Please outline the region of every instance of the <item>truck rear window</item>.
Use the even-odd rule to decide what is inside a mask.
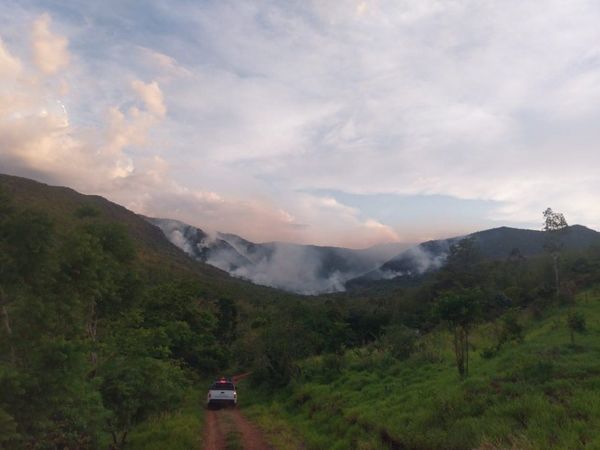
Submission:
[[[225,382],[221,383],[222,382],[217,382],[212,385],[211,390],[228,390],[230,391],[235,390],[234,384],[229,382]]]

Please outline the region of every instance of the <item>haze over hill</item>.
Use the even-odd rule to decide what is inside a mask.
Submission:
[[[146,258],[157,262],[166,257],[182,266],[187,266],[199,276],[214,279],[224,278],[225,274],[205,265],[190,266],[184,255],[166,241],[163,235],[174,245],[196,260],[210,265],[253,283],[307,295],[338,292],[360,285],[398,278],[409,278],[422,275],[442,267],[452,244],[458,242],[463,236],[425,242],[409,248],[406,244],[390,243],[359,250],[336,247],[327,247],[276,242],[254,243],[234,234],[226,233],[209,234],[198,228],[170,219],[145,219],[120,206],[97,196],[84,196],[68,188],[54,187],[23,178],[1,175],[0,183],[22,203],[37,205],[49,200],[55,205],[50,214],[65,221],[63,212],[82,204],[94,205],[116,220],[127,224]],[[486,259],[506,259],[513,249],[518,249],[520,254],[526,257],[543,253],[546,236],[540,231],[500,227],[471,234],[482,257]],[[583,226],[575,225],[564,230],[562,240],[565,250],[580,250],[600,241],[600,233]],[[158,226],[164,234],[149,225],[148,221]]]
[[[394,243],[384,244],[359,250],[335,247],[328,247],[277,242],[254,243],[234,234],[226,233],[209,234],[200,229],[175,220],[148,218],[150,222],[160,227],[171,242],[199,261],[205,262],[228,272],[236,277],[247,279],[257,284],[265,285],[303,294],[314,294],[343,291],[346,281],[375,269],[386,261],[406,248],[408,244]]]
[[[438,269],[443,266],[452,245],[467,237],[472,237],[478,254],[485,260],[505,260],[511,257],[528,257],[538,255],[544,252],[548,236],[546,232],[535,230],[519,229],[507,227],[500,227],[453,238],[424,242],[401,253],[383,264],[379,268],[350,281],[348,285],[355,285],[377,281],[419,276]],[[560,240],[564,250],[583,250],[594,244],[600,244],[600,233],[584,226],[574,225],[568,227],[561,231]]]
[[[505,259],[513,252],[523,257],[533,256],[543,253],[547,235],[541,231],[502,227],[476,232],[468,235],[430,241],[406,248],[405,244],[391,243],[361,250],[275,242],[256,244],[233,234],[221,233],[210,235],[200,229],[175,220],[149,218],[148,220],[161,228],[169,240],[194,258],[224,270],[235,276],[260,284],[302,294],[314,294],[344,291],[348,287],[385,280],[416,277],[437,270],[443,266],[452,245],[468,236],[473,238],[477,250],[481,257],[488,260]],[[580,225],[573,225],[562,232],[561,239],[566,250],[580,250],[600,241],[600,233]]]
[[[55,222],[63,234],[68,235],[79,222],[76,214],[83,207],[93,216],[110,223],[115,223],[124,227],[134,243],[141,260],[145,266],[158,267],[162,270],[186,274],[203,285],[206,292],[213,296],[232,295],[242,291],[245,297],[263,298],[275,294],[280,298],[284,293],[249,283],[240,279],[232,278],[224,271],[204,263],[200,258],[190,259],[179,246],[171,243],[160,229],[148,222],[145,218],[126,208],[97,195],[84,195],[68,187],[52,186],[22,177],[0,174],[0,192],[6,192],[22,208],[42,209]]]

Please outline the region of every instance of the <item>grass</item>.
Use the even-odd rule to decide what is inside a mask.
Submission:
[[[180,409],[171,413],[165,413],[151,419],[137,426],[130,432],[126,448],[130,450],[181,450],[200,449],[202,445],[202,434],[204,411],[202,400],[204,393],[199,391],[190,391]]]
[[[282,450],[296,450],[305,448],[304,441],[300,438],[296,429],[291,426],[292,417],[286,415],[284,410],[280,404],[276,403],[269,403],[260,402],[258,397],[261,393],[250,390],[244,393],[244,399],[242,405],[247,404],[247,407],[241,406],[245,415],[260,428],[266,438],[275,449]]]
[[[222,424],[224,429],[226,450],[243,450],[242,437],[241,432],[237,430],[235,423],[232,416],[225,411],[227,413],[222,415]]]
[[[283,390],[274,392],[246,389],[246,413],[274,436],[296,436],[296,441],[283,448],[298,448],[301,441],[308,449],[373,449],[396,448],[427,449],[557,449],[600,448],[600,388],[600,295],[587,293],[579,297],[575,306],[549,309],[542,319],[521,317],[526,322],[525,342],[505,345],[495,357],[484,359],[480,354],[492,341],[489,325],[481,326],[474,334],[470,378],[461,381],[453,364],[449,344],[444,332],[428,336],[422,350],[405,362],[396,361],[385,353],[365,349],[345,353],[340,371],[331,371],[324,362],[326,358],[314,358],[303,363],[301,379]],[[576,336],[576,346],[571,345],[565,318],[572,309],[585,314],[588,330],[586,334]]]

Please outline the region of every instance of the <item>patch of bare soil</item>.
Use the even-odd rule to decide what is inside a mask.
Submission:
[[[206,417],[204,435],[204,450],[225,450],[241,448],[245,450],[276,450],[268,444],[262,432],[244,417],[244,416],[238,409],[232,408],[233,409],[207,410]]]
[[[206,414],[204,434],[203,438],[204,446],[204,450],[221,450],[226,448],[225,443],[225,436],[219,423],[218,414],[222,411],[207,410]]]
[[[241,434],[241,439],[244,450],[275,450],[270,446],[268,445],[261,431],[256,428],[252,423],[247,420],[239,410],[233,408],[230,412],[237,429]]]

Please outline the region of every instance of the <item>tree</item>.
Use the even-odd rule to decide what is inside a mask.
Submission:
[[[104,403],[112,412],[107,422],[113,440],[110,450],[122,449],[126,443],[127,435],[133,426],[147,419],[153,415],[170,410],[177,406],[184,394],[187,383],[183,371],[175,364],[144,356],[121,356],[108,361],[102,369],[100,390]]]
[[[500,337],[498,345],[498,348],[503,344],[507,342],[514,341],[522,343],[524,339],[523,332],[523,327],[519,321],[517,315],[515,311],[511,311],[502,318],[502,328]]]
[[[553,262],[553,266],[555,278],[555,290],[556,296],[558,299],[560,292],[559,261],[562,246],[562,242],[560,241],[561,231],[568,227],[564,214],[555,212],[550,208],[548,208],[543,212],[544,222],[543,230],[548,234],[545,245],[546,250],[551,254]]]
[[[455,243],[450,246],[446,262],[443,268],[438,272],[437,279],[438,288],[442,291],[450,289],[468,287],[476,287],[481,281],[483,275],[480,270],[481,254],[476,240],[473,236],[469,236]]]
[[[453,345],[455,354],[457,369],[461,378],[468,376],[469,370],[469,334],[472,326],[478,318],[480,314],[480,305],[479,298],[481,294],[478,289],[461,289],[448,292],[440,298],[437,306],[439,317],[443,320],[447,322],[453,335]]]
[[[585,316],[580,312],[571,312],[568,316],[567,321],[567,325],[570,332],[571,344],[574,345],[575,343],[574,336],[576,332],[581,334],[585,333],[587,328],[586,323]]]
[[[560,230],[567,227],[568,225],[565,218],[563,214],[561,213],[554,212],[551,208],[547,208],[543,213],[544,219],[544,224],[543,231],[547,231],[551,232]]]
[[[382,340],[385,346],[395,358],[402,360],[408,359],[414,351],[416,346],[418,336],[418,332],[403,325],[391,325],[385,328],[385,333],[383,336]]]

